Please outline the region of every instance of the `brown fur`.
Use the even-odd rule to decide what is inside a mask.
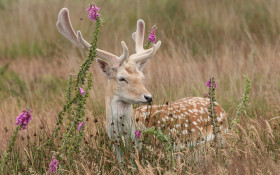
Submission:
[[[154,126],[159,129],[163,130],[167,135],[176,136],[182,138],[190,138],[194,139],[203,138],[211,134],[213,129],[212,130],[211,120],[209,116],[208,110],[209,106],[209,99],[200,97],[187,97],[189,98],[184,98],[177,101],[168,105],[165,104],[160,106],[156,105],[150,106],[141,106],[135,110],[135,116],[138,127],[150,127]],[[227,128],[226,126],[226,114],[222,107],[216,103],[215,110],[217,116],[216,121],[219,125],[218,132],[223,131]]]

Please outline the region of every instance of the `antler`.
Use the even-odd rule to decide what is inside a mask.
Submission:
[[[159,48],[161,44],[161,41],[159,41],[155,44],[153,44],[153,47],[149,49],[145,50],[144,51],[143,45],[145,29],[145,24],[143,20],[141,19],[140,18],[137,22],[137,26],[136,33],[135,31],[132,35],[132,38],[135,42],[135,49],[136,53],[132,55],[131,55],[130,59],[135,62],[138,63],[143,61],[146,60],[150,59],[156,52]]]
[[[56,25],[60,33],[75,45],[86,50],[89,50],[90,46],[91,46],[83,37],[80,31],[77,31],[77,35],[74,31],[70,21],[69,10],[66,8],[62,8],[59,13],[58,16],[58,21]],[[109,62],[117,66],[121,65],[129,55],[128,49],[124,41],[121,42],[121,43],[123,50],[123,54],[119,57],[113,54],[100,49],[96,49],[97,56],[104,60]]]

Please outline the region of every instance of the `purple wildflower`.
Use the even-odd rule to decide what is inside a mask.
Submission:
[[[156,36],[154,27],[153,26],[151,33],[149,35],[148,40],[152,42],[153,43],[157,42],[156,41]]]
[[[135,133],[136,138],[140,138],[141,132],[140,130],[136,130]]]
[[[88,17],[94,21],[98,19],[97,18],[99,17],[99,15],[97,11],[100,11],[100,7],[99,9],[94,3],[90,4],[89,4],[86,10],[88,12],[89,10],[89,14]]]
[[[85,122],[79,122],[78,127],[78,131],[80,131],[84,123]]]
[[[59,164],[58,160],[55,159],[55,157],[52,157],[52,160],[49,165],[49,170],[51,173],[55,173],[56,169],[57,169],[57,165]]]
[[[204,92],[203,93],[203,97],[205,98],[209,97],[209,94]]]
[[[206,83],[206,86],[210,88],[211,88],[211,83],[209,79]],[[216,88],[217,87],[215,81],[214,84],[214,88]]]
[[[85,92],[84,91],[81,87],[79,88],[81,95],[85,95]]]
[[[16,118],[16,122],[15,123],[16,125],[21,124],[23,129],[26,129],[27,125],[32,118],[31,113],[33,111],[27,110],[29,109],[24,109],[20,115]]]

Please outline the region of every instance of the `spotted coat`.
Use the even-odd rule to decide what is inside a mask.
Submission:
[[[137,127],[142,129],[154,126],[158,129],[164,131],[167,135],[179,137],[179,138],[189,140],[199,139],[204,140],[206,137],[208,141],[213,139],[213,131],[211,123],[211,119],[208,112],[210,103],[208,98],[196,97],[189,97],[181,99],[170,104],[158,105],[150,105],[142,106],[136,109],[135,110],[135,116]],[[222,107],[217,103],[215,102],[216,121],[218,124],[218,132],[224,132],[227,130],[226,123],[226,114]]]

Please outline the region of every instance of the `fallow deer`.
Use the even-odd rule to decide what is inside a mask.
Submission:
[[[117,56],[111,53],[98,49],[96,63],[101,73],[107,77],[108,83],[106,93],[106,112],[107,132],[110,139],[115,140],[123,136],[127,140],[129,137],[136,141],[134,132],[138,129],[141,129],[153,126],[164,131],[166,134],[179,136],[184,142],[189,141],[202,140],[212,140],[214,137],[211,123],[208,111],[209,105],[209,99],[200,97],[190,97],[181,99],[173,103],[163,105],[141,106],[133,112],[133,104],[146,104],[152,102],[152,96],[143,84],[143,80],[144,76],[142,72],[149,59],[155,54],[161,45],[161,41],[159,41],[150,48],[145,50],[143,47],[145,25],[144,21],[140,19],[137,23],[137,30],[131,35],[135,43],[135,54],[129,55],[127,46],[124,41],[121,42],[123,50],[122,56]],[[64,8],[59,12],[57,25],[58,31],[75,45],[84,49],[88,50],[90,46],[88,42],[84,40],[80,31],[74,32],[70,20],[68,9]],[[226,124],[226,114],[222,107],[216,103],[215,109],[220,131],[224,132],[227,129]]]

